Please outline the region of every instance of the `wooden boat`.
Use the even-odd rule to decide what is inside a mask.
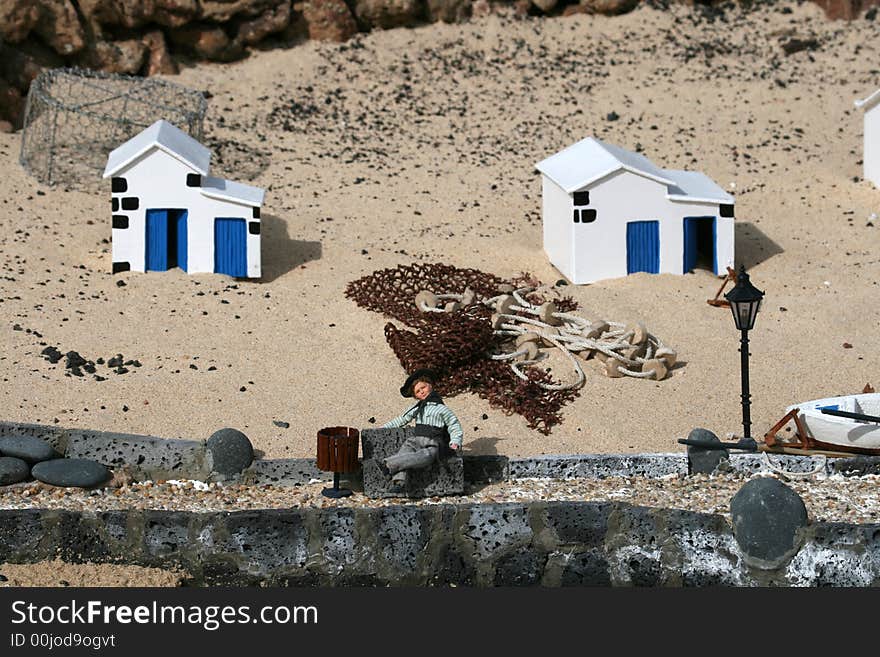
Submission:
[[[880,393],[865,393],[820,399],[789,406],[786,414],[763,438],[769,450],[789,448],[835,452],[880,455]],[[794,436],[783,440],[776,434],[790,421],[794,421],[796,428]]]

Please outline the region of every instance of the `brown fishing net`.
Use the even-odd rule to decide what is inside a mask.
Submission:
[[[384,328],[386,339],[407,373],[422,367],[434,369],[438,375],[437,389],[443,396],[452,396],[469,390],[508,414],[517,413],[526,419],[529,427],[547,435],[553,426],[561,422],[561,408],[579,394],[576,390],[545,390],[537,382],[552,383],[552,377],[547,371],[527,367],[528,381],[520,380],[506,362],[491,360],[490,354],[502,351],[501,345],[510,336],[495,336],[490,322],[491,310],[481,303],[475,303],[453,312],[422,312],[414,305],[417,292],[428,290],[436,294],[462,294],[467,287],[477,293],[477,298],[490,298],[501,294],[505,287],[536,286],[540,284],[525,274],[510,281],[473,269],[462,269],[447,265],[417,263],[379,271],[352,282],[347,286],[346,295],[360,306],[396,319],[412,330],[402,329],[389,322]],[[560,312],[570,312],[578,307],[571,298],[554,300]],[[529,301],[540,303],[542,299],[537,295],[529,295]]]

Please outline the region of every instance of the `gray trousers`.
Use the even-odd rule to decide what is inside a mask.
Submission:
[[[406,475],[406,470],[423,468],[428,466],[437,459],[439,453],[440,445],[438,440],[422,436],[413,436],[406,439],[398,450],[396,454],[385,458],[384,461],[388,469],[392,473],[394,482],[404,482]]]

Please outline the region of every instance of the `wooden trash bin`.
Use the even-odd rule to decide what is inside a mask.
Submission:
[[[359,430],[349,427],[330,427],[319,430],[317,434],[317,468],[323,471],[332,471],[334,475],[334,485],[332,489],[326,488],[322,491],[325,496],[332,497],[340,497],[351,495],[352,490],[339,488],[339,474],[358,471],[359,465],[358,457],[359,439]]]

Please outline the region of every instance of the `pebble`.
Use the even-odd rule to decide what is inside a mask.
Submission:
[[[759,567],[776,568],[799,547],[796,540],[797,531],[808,524],[808,513],[804,502],[794,490],[777,479],[764,478],[747,481],[732,499],[730,505],[735,539],[745,555]]]
[[[32,469],[31,474],[34,478],[42,482],[56,486],[89,488],[104,483],[110,478],[111,473],[104,465],[88,459],[56,459],[36,464]]]
[[[226,428],[216,431],[207,441],[207,448],[213,459],[213,471],[223,475],[236,475],[251,465],[254,456],[253,447],[246,435],[236,429]]]
[[[52,459],[58,458],[59,454],[54,450],[50,444],[43,440],[32,436],[0,437],[0,453],[4,456],[15,457],[23,460],[31,464]]]
[[[299,486],[251,485],[209,483],[205,491],[203,482],[141,482],[87,491],[74,489],[60,498],[41,483],[26,483],[0,488],[0,509],[48,508],[85,511],[144,509],[204,512],[213,511],[333,507],[382,508],[399,504],[400,500],[392,498],[372,499],[357,490],[352,496],[336,500],[324,497],[320,492],[333,481],[329,479]],[[730,501],[746,482],[754,479],[777,478],[774,474],[758,474],[748,477],[732,473],[714,475],[668,476],[663,478],[613,477],[602,479],[562,479],[536,478],[470,486],[465,495],[407,500],[407,506],[453,505],[543,501],[569,501],[622,502],[645,507],[682,509],[697,512],[719,514],[730,519]],[[846,477],[835,475],[814,475],[811,479],[800,479],[787,483],[803,499],[811,522],[880,523],[880,505],[876,502],[880,476]]]
[[[688,445],[687,450],[688,458],[692,473],[712,474],[721,462],[729,458],[729,451],[722,449],[710,449]],[[712,432],[706,429],[700,428],[695,428],[688,434],[688,439],[709,443],[720,443],[719,437]]]
[[[26,462],[21,459],[7,456],[8,457],[0,457],[0,486],[18,483],[23,481],[28,478],[30,472],[30,468]]]

